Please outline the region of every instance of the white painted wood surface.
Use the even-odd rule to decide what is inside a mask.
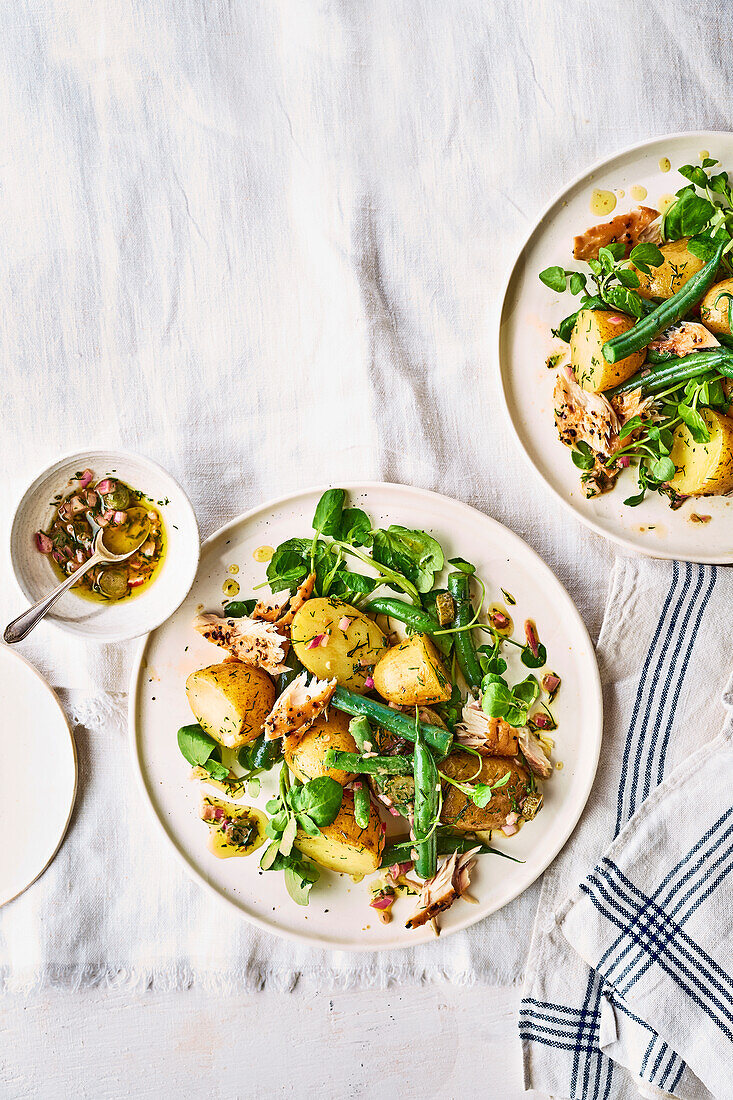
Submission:
[[[120,1098],[205,1097],[209,1100],[256,1099],[269,1097],[376,1098],[380,1100],[446,1100],[466,1096],[489,1100],[541,1099],[541,1094],[522,1092],[519,1045],[516,1039],[515,1014],[519,993],[515,990],[442,988],[435,987],[341,993],[298,991],[289,995],[261,992],[233,998],[191,991],[176,994],[85,991],[77,995],[54,990],[28,999],[5,996],[0,1013],[0,1095],[4,1098]]]

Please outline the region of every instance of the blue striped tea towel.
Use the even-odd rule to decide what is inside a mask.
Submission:
[[[619,559],[614,569],[598,652],[604,686],[605,724],[601,760],[589,803],[571,840],[544,878],[519,1014],[526,1086],[560,1097],[606,1100],[673,1095],[686,1100],[733,1099],[733,875],[733,679],[723,694],[730,663],[733,570],[687,564]]]

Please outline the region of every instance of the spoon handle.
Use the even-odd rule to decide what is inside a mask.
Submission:
[[[7,625],[3,637],[6,643],[11,644],[21,641],[27,636],[44,617],[62,595],[75,584],[77,580],[93,566],[99,563],[100,557],[94,553],[82,566],[63,581],[47,596],[36,603]]]

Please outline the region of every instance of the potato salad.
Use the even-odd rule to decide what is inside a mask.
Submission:
[[[432,922],[437,932],[439,914],[468,892],[477,858],[488,856],[515,857],[495,847],[496,840],[510,838],[543,809],[542,785],[552,775],[555,722],[551,705],[561,687],[533,619],[525,619],[518,638],[513,619],[518,610],[512,594],[497,588],[499,599],[488,603],[486,586],[471,563],[458,557],[447,560],[442,546],[430,533],[397,525],[377,527],[363,510],[350,506],[344,489],[325,491],[316,508],[312,532],[292,538],[271,551],[259,594],[227,602],[219,612],[200,611],[192,628],[219,650],[212,664],[191,670],[184,686],[195,722],[178,730],[178,747],[201,787],[200,816],[208,830],[211,851],[220,858],[258,853],[262,872],[281,872],[292,901],[304,905],[323,871],[370,880],[365,899],[382,921],[389,921],[398,897],[412,895],[402,918],[409,929]],[[277,777],[277,787],[262,807],[255,805],[268,772]]]
[[[665,494],[674,509],[690,498],[727,494],[733,490],[733,419],[729,416],[733,375],[733,189],[717,161],[707,156],[699,163],[678,169],[687,182],[663,213],[643,206],[576,236],[572,255],[586,266],[570,269],[558,265],[547,268],[538,276],[552,291],[578,296],[577,308],[552,331],[561,343],[547,364],[557,372],[553,404],[559,439],[569,448],[587,498],[613,490],[618,479],[627,486],[633,474],[637,485],[623,503],[631,508],[641,504],[649,492]],[[704,523],[710,516],[690,516]]]

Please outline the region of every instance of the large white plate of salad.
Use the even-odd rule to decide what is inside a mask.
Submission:
[[[509,417],[525,455],[560,501],[596,532],[647,555],[705,562],[733,562],[733,177],[733,134],[703,132],[660,137],[622,152],[590,169],[558,195],[533,228],[509,277],[498,328],[501,381]]]
[[[562,848],[583,809],[595,774],[601,738],[601,690],[592,644],[571,599],[545,564],[515,535],[477,510],[428,491],[390,484],[365,484],[303,491],[248,512],[206,540],[195,584],[182,607],[142,643],[131,692],[130,720],[133,749],[146,799],[173,848],[196,880],[234,906],[250,921],[277,934],[331,947],[369,950],[414,944],[466,927],[499,908],[527,888]]]

